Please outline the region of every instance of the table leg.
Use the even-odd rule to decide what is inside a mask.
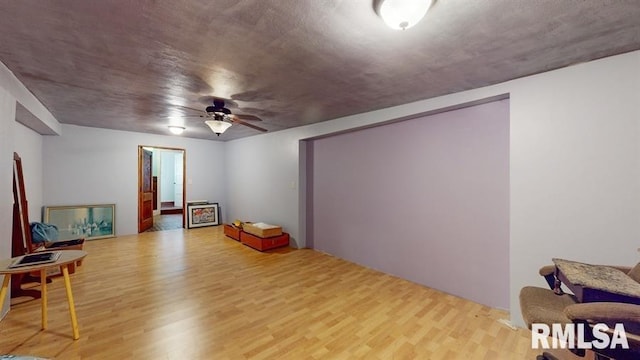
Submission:
[[[71,285],[69,276],[68,265],[61,265],[64,278],[65,285],[68,302],[69,307],[69,311],[71,319],[73,334],[73,339],[75,340],[79,339],[79,328],[77,323],[77,319],[76,315],[74,302],[71,289]]]
[[[42,326],[41,327],[44,331],[47,327],[47,288],[46,269],[41,269],[40,272],[41,294],[41,318],[42,316],[41,322]]]
[[[4,302],[7,295],[7,291],[9,284],[11,276],[10,274],[6,274],[5,273],[2,287],[0,290],[0,313],[4,307]]]

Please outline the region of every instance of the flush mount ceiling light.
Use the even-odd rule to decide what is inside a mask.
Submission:
[[[429,9],[433,1],[434,0],[374,0],[374,6],[375,10],[388,26],[397,30],[405,30],[417,24],[425,15]]]
[[[225,120],[225,116],[216,113],[214,116],[214,120],[209,120],[205,121],[205,125],[206,123],[214,133],[218,136],[223,133],[230,127],[233,125],[229,122],[223,120]]]
[[[170,125],[168,127],[170,131],[171,132],[176,135],[180,135],[185,129],[185,127],[181,126]]]

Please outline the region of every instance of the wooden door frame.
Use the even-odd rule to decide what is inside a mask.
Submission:
[[[138,188],[137,192],[138,198],[138,209],[143,205],[140,202],[140,194],[142,187],[142,163],[140,160],[140,154],[144,148],[158,149],[163,150],[180,151],[182,152],[183,162],[182,168],[183,176],[183,188],[182,195],[183,199],[182,216],[182,228],[185,228],[186,222],[186,183],[187,185],[186,176],[186,149],[182,148],[167,147],[163,146],[143,145],[138,145]],[[138,225],[140,222],[140,214],[138,210],[138,219]],[[140,232],[140,228],[138,228],[138,232]]]

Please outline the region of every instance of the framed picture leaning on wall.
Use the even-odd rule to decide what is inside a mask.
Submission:
[[[218,203],[208,203],[210,204],[188,205],[187,210],[187,228],[191,228],[209,226],[219,225],[219,208]]]
[[[61,206],[48,206],[44,207],[43,222],[54,225],[58,228],[59,240],[73,239],[82,237],[88,240],[115,237],[115,204],[103,204],[99,205],[83,205]]]

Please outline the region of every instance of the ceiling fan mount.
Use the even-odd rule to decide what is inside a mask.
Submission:
[[[213,102],[214,106],[209,106],[205,108],[206,113],[210,115],[215,114],[224,116],[225,115],[231,115],[231,111],[227,108],[226,109],[224,100],[218,99],[214,99]]]

